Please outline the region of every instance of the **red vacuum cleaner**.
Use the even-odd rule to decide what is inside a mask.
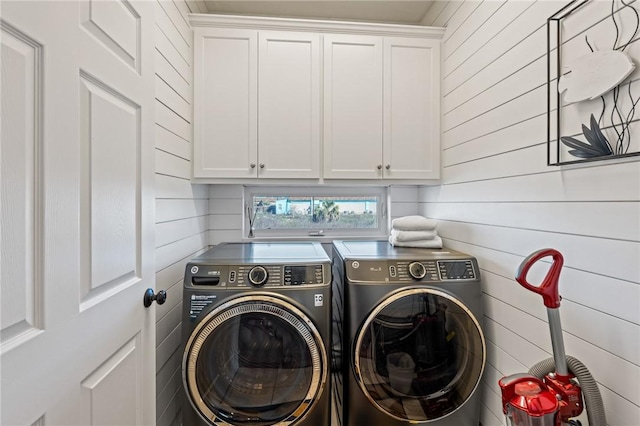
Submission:
[[[508,426],[542,426],[581,425],[580,421],[573,419],[581,414],[586,403],[589,426],[606,426],[606,419],[600,393],[597,384],[585,366],[578,360],[565,354],[559,310],[561,298],[558,289],[558,282],[563,263],[563,255],[555,249],[543,249],[533,253],[523,260],[516,273],[516,279],[525,289],[541,295],[547,310],[553,353],[553,358],[542,361],[533,366],[528,373],[521,373],[503,377],[498,383],[501,389],[503,411],[506,417]],[[531,267],[538,261],[548,256],[552,257],[552,264],[546,276],[538,287],[527,282],[526,276]]]

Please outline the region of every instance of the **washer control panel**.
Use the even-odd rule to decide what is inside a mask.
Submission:
[[[185,276],[185,283],[194,286],[237,288],[247,287],[262,288],[288,286],[328,285],[331,277],[330,264],[293,265],[256,265],[252,264],[240,265],[220,265],[198,264],[188,264]]]
[[[477,263],[472,259],[462,259],[458,260],[346,260],[346,271],[349,279],[353,282],[388,282],[392,281],[403,282],[438,282],[447,281],[478,280]]]

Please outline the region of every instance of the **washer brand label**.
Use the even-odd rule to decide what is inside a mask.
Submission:
[[[205,309],[213,303],[217,297],[216,295],[191,295],[190,306],[190,320],[193,322],[202,312]]]

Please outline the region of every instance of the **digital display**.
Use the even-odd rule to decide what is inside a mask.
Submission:
[[[469,279],[475,279],[475,274],[471,261],[439,261],[438,264],[440,272],[441,278],[444,280]]]
[[[291,284],[296,285],[305,283],[307,272],[306,274],[307,268],[306,266],[292,266],[287,268],[287,276],[291,276]]]
[[[323,284],[323,269],[322,265],[286,265],[284,268],[284,285]]]

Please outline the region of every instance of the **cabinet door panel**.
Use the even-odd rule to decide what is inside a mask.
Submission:
[[[194,84],[195,117],[194,122],[194,177],[213,177],[236,178],[256,177],[257,165],[257,31],[206,29],[195,29]]]
[[[439,89],[440,69],[440,41],[427,39],[384,38],[384,144],[383,153],[385,170],[384,175],[385,179],[434,179],[439,177],[440,160],[440,93]]]
[[[280,32],[259,32],[259,54],[258,139],[259,162],[258,177],[263,178],[320,178],[320,68],[319,35],[310,33]]]
[[[382,177],[382,171],[377,167],[382,165],[382,116],[383,112],[382,99],[382,41],[380,37],[351,36],[346,35],[325,35],[324,43],[324,178],[366,179],[378,179]]]

